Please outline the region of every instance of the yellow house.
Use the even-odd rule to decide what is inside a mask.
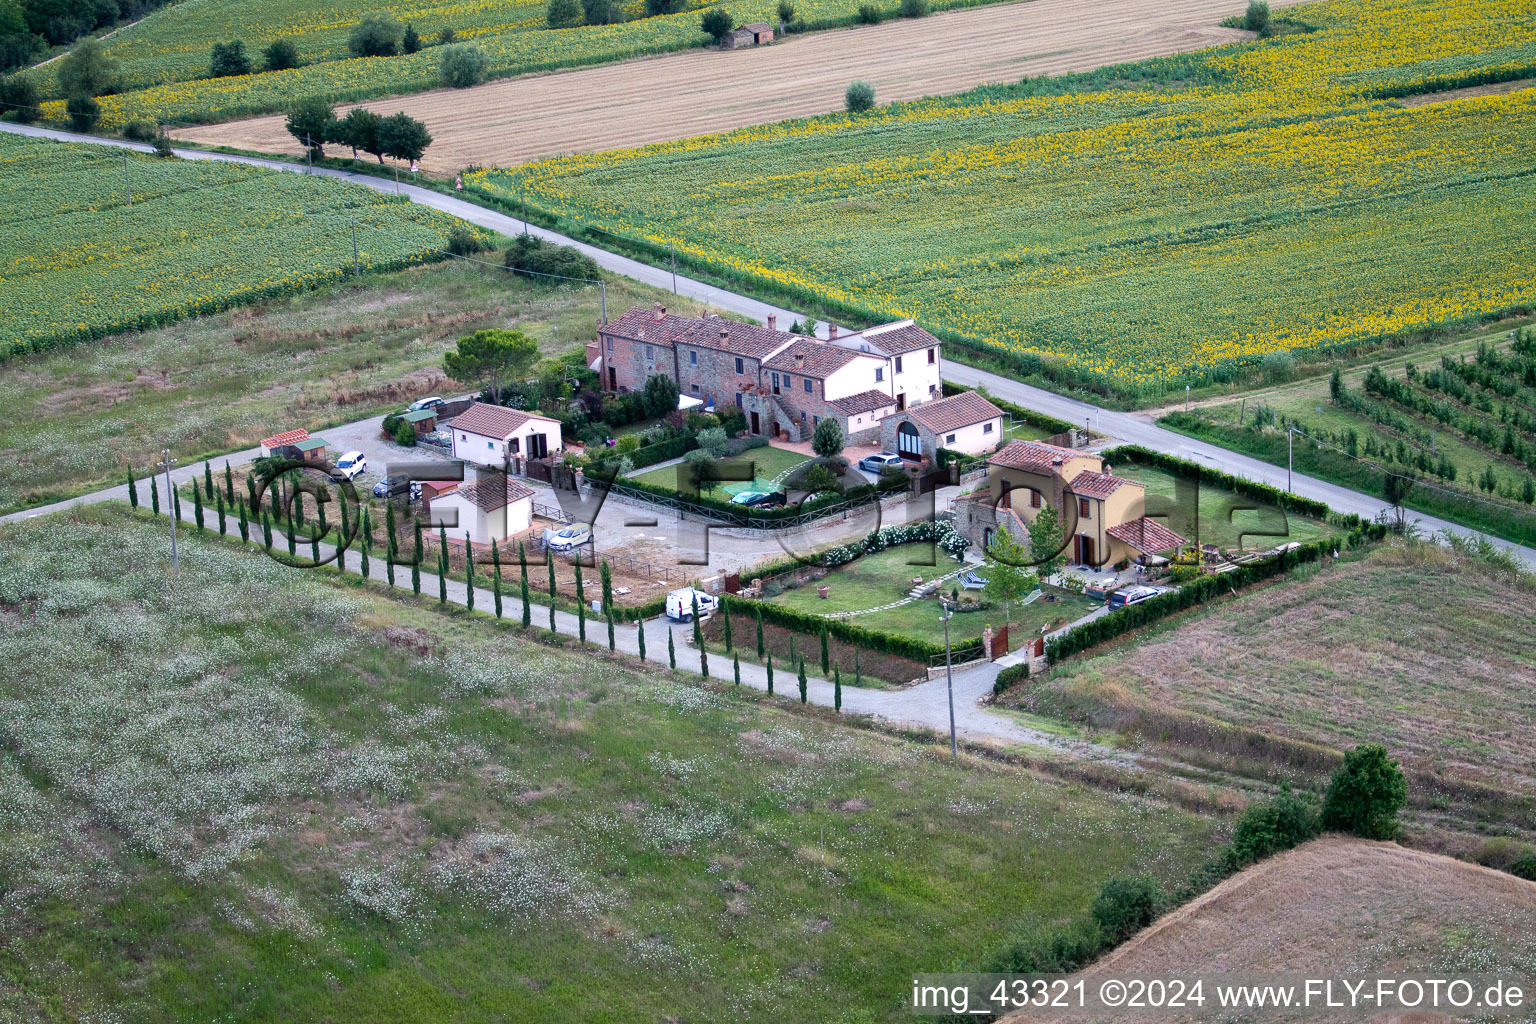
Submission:
[[[1070,562],[1095,568],[1176,549],[1188,542],[1156,521],[1145,519],[1145,487],[1141,483],[1115,476],[1098,454],[1032,441],[1013,441],[989,458],[988,488],[985,497],[956,506],[957,528],[983,547],[989,546],[996,529],[1007,528],[1019,537],[1046,505],[1056,509],[1067,546],[1063,552]]]

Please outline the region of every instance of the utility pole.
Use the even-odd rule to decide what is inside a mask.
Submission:
[[[601,306],[601,312],[603,325],[608,322],[606,301],[606,280],[600,280]]]
[[[676,263],[675,256],[675,248],[673,243],[669,241],[669,253],[671,266],[672,286],[672,291],[677,295]]]
[[[312,136],[307,132],[305,137],[306,145],[306,154],[307,174],[313,174],[313,166],[312,162],[313,156],[313,149]]]
[[[169,453],[169,449],[162,449],[162,460],[166,485],[167,501],[167,512],[170,525],[171,546],[173,562],[173,574],[179,574],[179,555],[177,543],[176,520],[176,503],[171,475],[172,460]]]
[[[1190,385],[1186,383],[1186,396],[1185,411],[1187,412],[1189,408],[1190,396]]]
[[[946,682],[947,688],[952,758],[957,757],[957,747],[953,700],[952,671],[950,639],[949,632],[949,621],[952,613],[947,612],[941,617],[944,625],[946,656]]]
[[[1239,421],[1238,425],[1241,427],[1243,425],[1245,417],[1246,397],[1244,397],[1241,402],[1240,409]]]
[[[359,255],[357,239],[357,228],[355,218],[351,218],[351,225],[352,245],[354,252],[354,277],[360,276],[359,261]]]
[[[123,160],[123,166],[125,182],[125,186],[127,193],[127,202],[130,206],[133,201],[132,197],[131,184],[129,177],[129,163],[127,151],[122,152]]]
[[[1287,480],[1287,491],[1294,493],[1292,483],[1294,438],[1295,430],[1294,426],[1288,426],[1288,457]]]

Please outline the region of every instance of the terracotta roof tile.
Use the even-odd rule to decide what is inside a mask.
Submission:
[[[830,401],[827,404],[844,414],[851,415],[868,412],[887,407],[893,407],[896,403],[895,399],[885,392],[875,389],[871,389],[857,394]]]
[[[509,477],[505,478],[505,488],[498,487],[496,476],[492,474],[460,486],[450,494],[464,498],[486,512],[494,511],[519,500],[532,497],[535,493],[533,489]]]
[[[942,342],[933,335],[908,321],[900,324],[873,328],[862,332],[862,336],[872,344],[892,356],[920,349],[942,346]]]
[[[1131,522],[1108,528],[1107,533],[1145,554],[1155,554],[1181,547],[1188,543],[1187,539],[1170,530],[1157,521],[1143,517]]]
[[[1082,471],[1070,483],[1070,488],[1076,496],[1102,499],[1108,497],[1121,487],[1126,485],[1144,487],[1142,484],[1117,477],[1111,474],[1091,471]]]
[[[984,396],[976,392],[962,392],[950,397],[922,403],[908,408],[907,415],[935,433],[943,433],[1001,417],[1003,413]]]
[[[1034,472],[1049,474],[1059,465],[1069,459],[1078,457],[1080,453],[1070,449],[1034,441],[1015,440],[987,459],[989,464],[1021,469]]]
[[[528,412],[477,402],[451,420],[451,428],[486,437],[505,438],[531,420],[559,423],[550,417]]]
[[[871,358],[855,351],[808,339],[798,339],[786,349],[778,353],[763,363],[764,368],[820,379],[824,378],[859,358]]]
[[[260,442],[260,446],[269,450],[279,447],[292,445],[309,437],[308,431],[304,429],[296,429],[280,433],[264,439]]]

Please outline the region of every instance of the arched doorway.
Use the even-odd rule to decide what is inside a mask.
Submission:
[[[897,428],[897,451],[904,459],[921,460],[923,454],[921,437],[916,427],[909,421],[903,421]]]

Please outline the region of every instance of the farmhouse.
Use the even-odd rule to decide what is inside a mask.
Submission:
[[[988,459],[988,489],[955,501],[956,527],[985,550],[998,529],[1006,529],[1022,540],[1028,527],[1046,505],[1057,510],[1068,545],[1064,554],[1074,563],[1096,567],[1159,554],[1182,547],[1188,541],[1156,520],[1145,518],[1145,485],[1115,476],[1099,455],[1034,441],[1012,441]]]
[[[940,341],[908,320],[852,333],[842,333],[832,324],[826,341],[780,330],[771,315],[766,326],[743,324],[712,316],[693,318],[674,316],[658,302],[653,308],[636,307],[600,328],[589,362],[609,392],[639,390],[650,376],[661,373],[675,380],[681,395],[700,399],[707,408],[733,404],[746,415],[750,433],[803,441],[823,418],[837,418],[850,442],[871,442],[877,438],[882,417],[940,396]]]
[[[447,523],[446,528],[450,539],[462,539],[467,536],[470,542],[483,545],[525,532],[531,527],[533,489],[499,473],[486,473],[477,480],[463,483],[452,490],[437,495],[431,502],[432,523]]]
[[[749,47],[773,42],[774,35],[771,26],[766,23],[751,23],[739,26],[723,38],[720,45],[722,49],[731,49]]]
[[[452,434],[454,458],[484,467],[509,468],[514,472],[524,472],[527,461],[547,458],[552,453],[562,449],[559,420],[537,414],[477,402],[446,424]]]
[[[914,406],[902,412],[887,416],[879,422],[881,448],[912,458],[933,457],[940,448],[967,454],[978,455],[994,450],[1002,439],[1004,414],[984,396],[975,392],[962,392],[952,396]]]

